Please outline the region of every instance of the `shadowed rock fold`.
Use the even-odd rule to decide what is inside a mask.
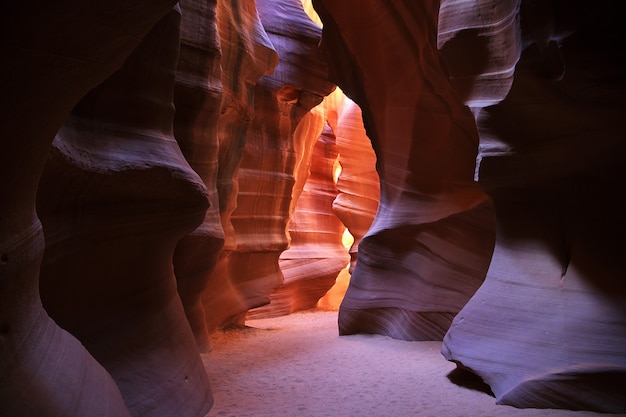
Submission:
[[[118,71],[82,98],[57,133],[40,184],[37,207],[43,223],[46,245],[42,266],[40,291],[44,306],[58,324],[72,333],[109,372],[117,384],[131,415],[144,417],[170,415],[195,417],[205,415],[211,407],[212,399],[208,380],[178,294],[172,261],[174,249],[178,240],[193,230],[201,223],[208,205],[205,185],[188,164],[172,134],[174,75],[178,56],[180,12],[175,9],[155,25]]]
[[[236,205],[230,218],[234,232],[234,248],[225,254],[221,272],[226,275],[231,286],[231,291],[238,298],[228,306],[231,316],[220,315],[223,319],[221,324],[238,323],[249,309],[267,304],[272,290],[282,284],[283,276],[278,264],[279,255],[288,247],[287,225],[290,213],[293,189],[296,179],[294,175],[298,155],[295,149],[295,141],[303,140],[296,135],[297,127],[305,115],[333,90],[334,85],[328,81],[326,64],[317,48],[321,31],[305,14],[299,0],[282,0],[278,1],[259,1],[257,5],[261,22],[280,59],[273,74],[261,77],[251,91],[254,95],[253,111],[254,117],[245,130],[245,140],[237,173],[238,189]],[[308,140],[311,144],[319,135],[313,135]]]
[[[340,335],[361,332],[379,333],[411,340],[441,339],[455,314],[461,309],[483,280],[493,245],[492,213],[484,195],[473,180],[478,143],[478,137],[473,117],[454,89],[440,60],[437,48],[438,1],[419,2],[331,1],[313,1],[324,24],[322,43],[330,64],[332,78],[362,109],[365,128],[375,150],[380,181],[380,200],[376,216],[369,230],[359,243],[358,259],[339,316]],[[359,9],[359,19],[354,18],[352,11]]]
[[[621,260],[626,247],[621,237],[626,230],[624,201],[616,190],[623,189],[626,148],[623,126],[626,65],[623,49],[625,34],[616,2],[603,2],[591,7],[588,2],[545,2],[521,1],[519,29],[524,46],[509,93],[499,103],[476,111],[481,140],[480,183],[494,200],[497,222],[496,246],[485,282],[456,318],[444,341],[443,356],[478,374],[490,386],[499,403],[520,407],[581,409],[601,412],[626,413],[626,400],[622,387],[626,384],[626,288]]]
[[[46,1],[4,4],[0,20],[3,63],[0,68],[3,98],[0,102],[0,196],[0,317],[0,404],[5,415],[76,417],[90,415],[113,416],[130,416],[119,390],[108,373],[75,338],[55,324],[43,309],[39,297],[39,269],[44,250],[44,236],[35,211],[36,191],[49,149],[56,131],[82,96],[109,76],[118,68],[156,22],[170,10],[174,1],[135,2],[133,8],[120,1],[98,2],[69,0],[51,3]]]
[[[177,288],[199,347],[203,350],[208,349],[208,332],[206,327],[205,312],[201,299],[224,243],[224,234],[221,223],[217,185],[219,144],[217,131],[222,99],[222,72],[220,64],[221,53],[217,25],[215,0],[186,0],[179,3],[182,10],[180,50],[176,72],[176,81],[174,93],[174,103],[176,110],[174,122],[174,134],[185,158],[206,186],[210,205],[200,226],[178,242],[174,256],[174,267],[177,280]]]

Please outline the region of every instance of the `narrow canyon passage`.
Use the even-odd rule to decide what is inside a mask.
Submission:
[[[429,417],[496,416],[529,417],[560,416],[577,417],[604,416],[599,413],[562,410],[519,409],[495,404],[495,399],[487,394],[453,384],[447,376],[456,366],[446,360],[440,355],[441,342],[408,342],[377,335],[337,336],[337,311],[308,310],[279,318],[248,320],[245,328],[214,332],[211,337],[212,351],[202,356],[212,385],[215,403],[208,417],[270,417],[325,417],[410,416]]]

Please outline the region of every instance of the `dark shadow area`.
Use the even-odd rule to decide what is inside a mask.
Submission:
[[[491,390],[490,386],[483,381],[481,377],[457,364],[457,368],[448,373],[447,378],[454,384],[468,389],[485,393],[495,398],[494,394]]]

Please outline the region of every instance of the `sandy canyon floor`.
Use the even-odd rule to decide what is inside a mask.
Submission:
[[[608,414],[563,410],[518,409],[496,404],[493,397],[483,392],[452,383],[448,375],[455,369],[455,365],[445,360],[440,354],[441,342],[408,342],[375,335],[337,336],[337,312],[311,310],[282,317],[247,321],[245,328],[214,332],[212,336],[212,351],[203,356],[213,388],[215,403],[208,417],[370,417],[402,417],[406,416],[429,417],[509,417],[566,417],[617,416]]]

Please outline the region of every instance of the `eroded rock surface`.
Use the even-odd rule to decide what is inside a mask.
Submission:
[[[187,163],[173,135],[173,90],[179,45],[180,11],[173,10],[155,25],[118,71],[82,98],[58,131],[41,180],[37,208],[43,223],[46,247],[41,270],[40,291],[44,307],[58,324],[72,333],[107,370],[116,382],[131,414],[144,417],[170,415],[195,417],[206,415],[212,404],[210,386],[193,336],[177,292],[172,260],[177,241],[201,224],[208,205],[206,189],[203,182]]]
[[[377,156],[377,168],[381,185],[378,212],[370,229],[359,243],[358,260],[340,310],[339,325],[341,335],[360,332],[385,334],[408,340],[441,339],[455,316],[483,281],[493,246],[492,212],[486,197],[473,180],[478,143],[478,137],[473,117],[454,89],[441,63],[437,47],[439,1],[418,2],[394,1],[384,3],[348,1],[336,2],[321,0],[313,2],[324,23],[323,46],[328,56],[333,80],[361,107],[365,126]],[[352,10],[359,10],[359,19],[353,17]]]
[[[177,280],[177,288],[199,347],[203,350],[208,349],[208,332],[206,327],[205,312],[201,299],[224,244],[224,234],[221,222],[219,198],[217,188],[219,143],[218,138],[218,119],[221,113],[222,93],[222,83],[221,52],[217,24],[215,0],[186,0],[179,3],[182,11],[180,49],[176,73],[174,100],[175,109],[174,130],[175,137],[187,161],[206,186],[210,205],[200,226],[178,242],[174,256],[174,267]]]
[[[174,1],[138,1],[130,10],[126,2],[118,1],[100,2],[67,0],[52,3],[41,1],[5,4],[0,19],[3,64],[0,68],[3,98],[0,102],[0,196],[0,337],[0,404],[5,415],[77,417],[89,415],[114,416],[129,416],[127,408],[114,381],[107,372],[75,338],[52,321],[42,307],[39,295],[39,269],[44,250],[44,236],[35,209],[36,194],[40,176],[56,131],[82,96],[107,78],[118,68],[156,22],[170,10]]]
[[[315,307],[319,299],[333,286],[340,271],[345,268],[349,260],[348,255],[342,243],[342,237],[345,227],[332,211],[332,205],[337,193],[333,177],[338,157],[338,149],[335,142],[335,136],[327,124],[309,154],[310,161],[299,169],[301,176],[305,176],[306,182],[302,184],[295,208],[289,222],[289,233],[290,239],[289,248],[280,255],[279,266],[284,276],[284,283],[270,294],[270,305],[252,310],[248,313],[247,318],[258,318],[289,314],[298,311]]]
[[[221,271],[227,275],[232,288],[238,297],[239,305],[231,303],[232,317],[224,316],[222,312],[218,312],[224,319],[222,324],[239,322],[248,309],[267,304],[271,290],[282,284],[283,276],[278,264],[278,258],[288,245],[287,228],[295,180],[294,171],[298,156],[294,148],[295,132],[303,117],[327,95],[335,86],[327,80],[326,65],[317,47],[321,31],[305,14],[299,1],[295,0],[261,1],[257,4],[262,24],[278,54],[279,62],[273,74],[262,77],[254,87],[254,116],[247,129],[238,174],[237,205],[230,218],[234,231],[236,248],[229,253]]]
[[[375,217],[380,196],[380,183],[378,174],[376,170],[376,157],[371,142],[367,136],[363,123],[361,109],[351,100],[346,98],[343,104],[335,126],[341,169],[337,182],[338,195],[333,203],[333,212],[338,216],[349,231],[354,240],[349,250],[350,256],[350,272],[352,273],[356,264],[359,243],[370,227]]]
[[[622,387],[626,384],[626,291],[620,257],[626,248],[621,237],[626,230],[624,200],[615,191],[623,188],[626,144],[623,127],[626,69],[623,48],[625,37],[616,2],[603,2],[591,7],[588,2],[543,2],[521,1],[520,30],[524,48],[516,68],[511,89],[501,102],[477,111],[482,153],[478,180],[494,201],[497,219],[496,246],[485,282],[456,318],[444,341],[443,356],[477,374],[490,385],[499,403],[520,407],[580,409],[618,413],[626,413],[626,403]]]
[[[271,74],[278,63],[278,56],[261,23],[254,0],[244,1],[219,1],[217,5],[218,30],[222,52],[221,61],[223,87],[221,110],[217,125],[219,145],[217,183],[221,223],[224,233],[224,246],[214,270],[209,277],[207,285],[201,298],[205,313],[205,323],[210,332],[248,309],[244,299],[234,284],[232,276],[229,272],[229,263],[230,255],[237,247],[235,232],[231,220],[231,215],[236,208],[239,189],[238,174],[247,133],[251,120],[255,117],[254,104],[254,88],[260,77],[267,74]]]

